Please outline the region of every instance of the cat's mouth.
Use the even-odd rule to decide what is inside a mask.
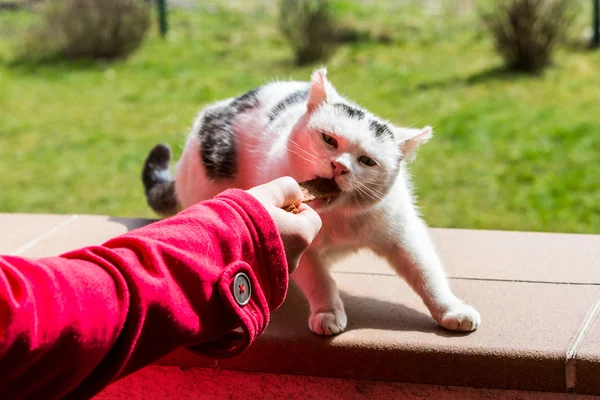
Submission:
[[[314,202],[314,206],[321,205],[329,205],[337,199],[342,190],[336,182],[334,178],[327,178],[317,177],[313,179],[299,184],[304,194],[304,202],[309,203]]]
[[[328,182],[328,187],[329,193],[330,195],[324,198],[324,202],[326,205],[330,205],[336,201],[343,192],[343,190],[338,184],[335,179],[336,178],[331,178],[329,179],[321,178]]]
[[[320,202],[324,205],[329,205],[333,202],[334,202],[337,196],[331,196],[321,199]],[[318,204],[319,200],[316,200],[315,203]]]

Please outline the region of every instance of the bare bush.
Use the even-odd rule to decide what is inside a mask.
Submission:
[[[482,21],[492,33],[497,50],[503,58],[507,67],[512,70],[533,73],[539,72],[550,64],[553,51],[558,43],[565,37],[575,17],[576,2],[569,0],[497,0],[487,9],[481,12]]]
[[[41,11],[42,18],[40,24],[34,28],[25,45],[26,57],[32,58],[41,57],[65,57],[73,59],[79,58],[92,59],[112,59],[129,55],[140,46],[150,25],[150,9],[146,0],[55,0],[45,4]]]
[[[294,52],[297,64],[301,65],[327,59],[338,45],[336,24],[327,0],[280,0],[280,16],[279,25],[282,32],[288,40]]]

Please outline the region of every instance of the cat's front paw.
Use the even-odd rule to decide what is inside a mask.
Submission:
[[[337,309],[313,314],[312,313],[309,319],[309,328],[315,333],[321,335],[335,335],[341,333],[346,328],[347,322],[347,317],[345,311]]]
[[[481,318],[479,312],[473,307],[461,302],[457,302],[448,308],[437,320],[440,325],[448,330],[468,332],[469,331],[473,331],[477,329],[481,322]]]

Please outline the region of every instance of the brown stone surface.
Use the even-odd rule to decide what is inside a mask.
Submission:
[[[36,245],[29,248],[21,254],[30,257],[41,257],[58,255],[77,248],[90,245],[100,245],[107,240],[136,228],[140,227],[150,222],[147,220],[141,220],[116,218],[101,216],[78,215],[67,224],[49,236],[42,238]],[[35,226],[35,221],[30,224]]]
[[[594,400],[593,396],[487,389],[478,389],[461,387],[353,380],[279,374],[263,374],[200,368],[182,368],[158,366],[150,366],[111,385],[95,397],[94,400],[149,399],[202,399],[206,400],[219,399],[271,399],[304,400],[312,399],[327,400],[391,400],[436,399],[434,400],[471,400],[492,399],[515,400]]]
[[[600,235],[588,235],[473,230],[440,229],[430,229],[432,238],[446,267],[449,276],[458,278],[518,281],[534,281],[562,283],[600,283]],[[363,251],[353,259],[336,266],[337,271],[361,272],[367,264],[371,272],[392,275],[392,271],[385,262],[367,251]]]
[[[578,350],[575,365],[575,392],[585,394],[592,394],[596,395],[600,394],[600,316],[595,315],[594,321],[584,338],[581,345]],[[597,300],[600,301],[600,296]]]
[[[576,287],[564,285],[493,282],[455,281],[453,285],[457,294],[476,306],[482,314],[482,326],[472,334],[454,334],[437,327],[418,297],[412,293],[406,284],[395,277],[346,274],[336,274],[336,279],[343,293],[349,320],[348,331],[334,338],[319,337],[309,333],[306,320],[308,309],[298,290],[292,290],[282,309],[276,312],[268,330],[245,354],[237,358],[220,362],[221,368],[320,376],[494,388],[552,391],[564,391],[566,387],[564,366],[566,351],[580,323],[598,292],[596,287]]]
[[[21,252],[24,246],[31,245],[33,241],[54,228],[59,227],[68,222],[72,216],[68,215],[41,215],[31,216],[20,214],[10,214],[0,213],[0,254],[5,254]]]
[[[449,271],[455,293],[478,308],[482,315],[482,326],[473,334],[454,334],[437,327],[418,297],[391,270],[386,263],[365,251],[336,265],[334,275],[342,291],[349,319],[348,331],[334,338],[319,337],[309,332],[307,325],[308,308],[301,294],[293,285],[285,305],[276,312],[266,333],[242,356],[217,363],[181,349],[158,362],[164,365],[215,367],[226,369],[386,381],[561,392],[566,390],[565,368],[566,354],[600,292],[600,236],[432,229],[432,235]],[[95,216],[33,216],[0,214],[0,251],[5,254],[18,251],[23,255],[34,257],[56,255],[85,245],[100,244],[110,238],[151,222]],[[597,316],[578,348],[575,392],[600,395],[600,323]]]
[[[548,233],[464,230],[432,229],[432,236],[452,276],[475,278],[514,280],[528,280],[549,282],[588,283],[600,283],[600,269],[597,264],[600,259],[600,235],[566,234]]]

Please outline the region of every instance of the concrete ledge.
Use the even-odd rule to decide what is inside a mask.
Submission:
[[[150,366],[113,384],[96,396],[93,400],[150,399],[276,399],[297,400],[316,399],[323,400],[334,399],[355,400],[362,399],[377,400],[429,398],[439,400],[470,400],[493,399],[524,400],[594,400],[596,396],[487,389],[399,383],[311,377],[294,375],[250,373],[217,369],[196,368],[192,369],[176,367]]]
[[[308,307],[300,292],[293,286],[283,307],[275,313],[267,332],[242,356],[217,363],[180,350],[161,360],[159,364],[192,367],[210,367],[229,370],[363,380],[554,392],[600,395],[600,235],[584,235],[433,229],[432,236],[446,264],[456,294],[477,307],[482,314],[482,327],[470,335],[451,334],[436,326],[418,297],[387,267],[386,263],[368,252],[363,252],[335,266],[335,277],[343,294],[349,319],[348,331],[334,338],[323,338],[312,334],[307,327]],[[117,219],[99,216],[56,216],[0,214],[0,249],[4,252],[36,257],[54,255],[85,245],[98,244],[114,236],[151,222],[146,220]]]

